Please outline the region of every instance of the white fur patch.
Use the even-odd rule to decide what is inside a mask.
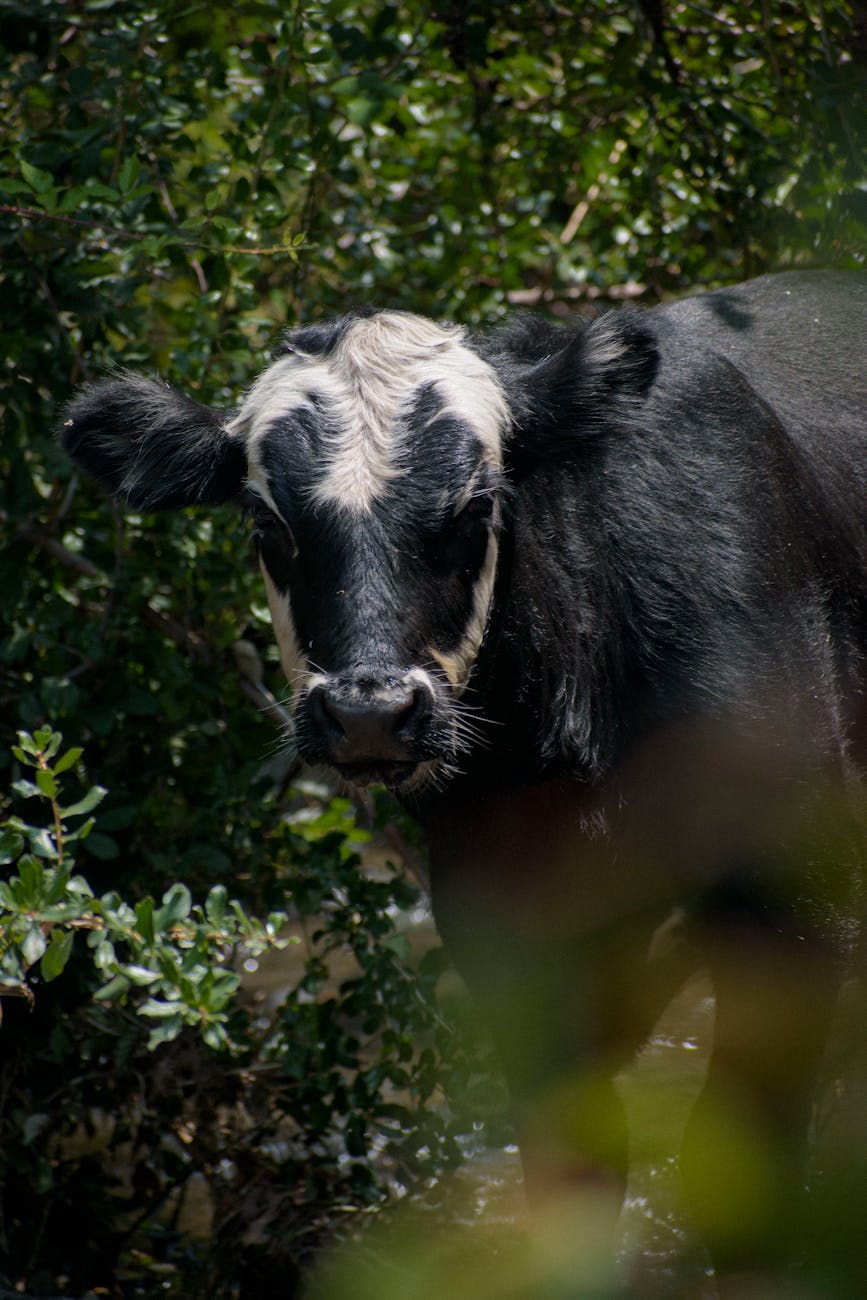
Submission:
[[[584,337],[589,357],[595,367],[600,370],[621,361],[629,353],[629,347],[622,336],[616,312],[610,312],[592,322]]]
[[[309,675],[309,665],[306,657],[301,650],[292,614],[289,594],[278,589],[271,579],[264,564],[260,561],[260,569],[263,574],[274,633],[280,654],[281,665],[287,680],[293,689],[293,709],[301,681]]]
[[[444,327],[412,314],[386,311],[354,321],[329,357],[318,358],[296,353],[279,359],[257,379],[228,429],[230,433],[246,431],[250,480],[271,505],[273,500],[261,462],[260,445],[270,425],[315,398],[325,412],[322,476],[311,489],[312,500],[336,504],[357,515],[368,511],[390,481],[406,472],[404,451],[406,430],[401,421],[421,389],[432,385],[442,404],[440,414],[450,414],[468,424],[485,449],[485,459],[498,468],[502,462],[502,441],[509,419],[507,402],[494,369],[464,344],[465,333],[461,327]]]
[[[466,686],[485,633],[493,594],[499,548],[496,533],[490,532],[485,559],[474,588],[471,614],[464,636],[456,649],[448,653],[431,648],[430,655],[442,668],[456,692],[460,694]]]

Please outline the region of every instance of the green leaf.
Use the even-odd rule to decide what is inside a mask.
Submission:
[[[33,828],[27,827],[27,833],[30,843],[30,848],[32,852],[43,858],[56,859],[58,855],[57,846],[50,831],[46,828]]]
[[[92,197],[101,198],[114,202],[117,202],[120,196],[117,190],[100,182],[95,182],[88,184],[87,189],[88,195]]]
[[[130,981],[124,974],[117,974],[103,986],[94,993],[94,998],[101,1001],[112,1001],[117,1000],[127,992],[130,986]]]
[[[6,177],[0,177],[0,190],[7,194],[32,194],[32,187],[25,182],[21,181],[16,178]]]
[[[207,1046],[216,1051],[222,1050],[228,1045],[228,1041],[226,1031],[222,1024],[210,1023],[203,1028],[202,1033],[202,1038]]]
[[[87,199],[89,192],[87,188],[83,186],[76,186],[71,189],[65,191],[60,200],[59,209],[62,212],[72,212],[79,208]]]
[[[112,971],[117,964],[117,959],[114,944],[101,932],[96,932],[91,938],[90,942],[94,943],[94,952],[93,957],[96,968],[103,971]],[[128,986],[129,981],[124,978],[125,982],[124,988]]]
[[[153,943],[155,939],[154,918],[154,900],[149,896],[137,902],[135,907],[136,919],[136,927],[145,942],[149,944]]]
[[[46,948],[47,942],[40,923],[33,923],[27,931],[20,943],[20,949],[25,963],[28,967],[34,965],[42,956]]]
[[[22,159],[20,163],[20,170],[25,181],[34,192],[41,193],[51,189],[55,181],[51,174],[34,166]]]
[[[211,924],[218,928],[222,927],[225,917],[228,897],[226,887],[220,884],[212,887],[207,896],[205,903],[205,909],[206,915]]]
[[[58,190],[55,188],[51,188],[34,195],[33,203],[47,212],[52,212],[56,211],[58,203]]]
[[[59,775],[73,767],[77,763],[83,752],[82,747],[73,747],[63,754],[54,765],[53,771],[55,775]]]
[[[27,855],[20,860],[19,867],[19,876],[25,891],[31,907],[35,907],[41,902],[45,886],[45,870],[42,864],[34,857]]]
[[[61,974],[69,958],[73,946],[74,934],[72,930],[63,930],[55,928],[51,933],[48,947],[42,957],[40,965],[40,970],[44,979],[49,982]]]
[[[408,936],[402,933],[394,933],[381,938],[379,946],[388,950],[404,961],[410,958],[412,949]]]
[[[63,818],[82,815],[89,812],[100,803],[107,793],[106,788],[99,786],[93,786],[82,799],[71,805],[60,808],[60,813]]]
[[[114,838],[97,831],[87,835],[86,840],[87,852],[101,860],[113,860],[119,856],[119,848],[117,842]]]
[[[78,840],[83,840],[87,838],[91,832],[95,822],[95,818],[89,818],[73,831],[65,831],[64,838],[67,845]]]
[[[25,842],[20,832],[10,827],[0,831],[0,865],[4,865],[15,861],[20,855],[23,850]]]
[[[162,905],[154,914],[153,921],[155,930],[159,932],[167,930],[188,917],[192,904],[191,894],[188,888],[180,883],[175,883],[163,894]]]
[[[35,756],[40,753],[40,748],[29,732],[19,730],[17,733],[20,749],[24,751],[29,755]]]
[[[184,1027],[184,1021],[181,1014],[165,1018],[151,1030],[148,1040],[148,1049],[153,1050],[162,1043],[174,1040]]]
[[[160,973],[139,965],[123,965],[123,972],[129,979],[131,983],[137,986],[146,986],[156,981],[161,978]]]
[[[221,1006],[235,994],[240,984],[240,976],[235,972],[223,970],[219,972],[213,977],[206,1001],[207,1006],[214,1008]]]
[[[50,904],[39,909],[37,914],[40,921],[54,924],[67,922],[73,919],[77,919],[90,914],[89,910],[81,899],[57,904]]]
[[[158,1019],[166,1019],[180,1014],[178,1001],[167,1002],[150,999],[138,1008],[139,1014]]]
[[[124,161],[118,173],[117,182],[121,193],[125,195],[135,187],[140,171],[139,159],[133,155],[129,155]]]
[[[58,790],[57,784],[51,771],[39,769],[36,774],[36,782],[42,794],[48,798],[54,798]]]
[[[46,873],[46,887],[44,898],[44,902],[49,905],[59,902],[65,894],[68,888],[70,873],[70,867],[68,863],[63,866]]]
[[[17,793],[25,798],[36,796],[40,794],[40,790],[37,784],[24,779],[19,779],[11,783],[11,788]]]

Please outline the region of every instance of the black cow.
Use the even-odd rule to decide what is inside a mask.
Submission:
[[[840,982],[856,948],[858,740],[867,644],[867,280],[842,272],[777,274],[647,311],[623,310],[565,328],[529,317],[481,339],[403,312],[361,312],[293,331],[233,412],[211,410],[159,382],[126,374],[85,389],[70,405],[62,437],[71,456],[120,499],[141,510],[236,500],[251,511],[282,662],[294,689],[297,744],[306,760],[334,768],[353,785],[384,781],[415,811],[429,838],[433,906],[440,930],[493,1024],[510,1078],[529,1171],[539,1179],[627,1168],[625,1122],[611,1077],[648,1034],[660,1009],[694,963],[707,964],[715,984],[716,1022],[709,1076],[684,1144],[685,1203],[732,1264],[790,1250],[806,1221],[799,1214],[804,1135]],[[765,1194],[739,1184],[725,1146],[710,1135],[726,1123],[756,1144]],[[564,1081],[589,1103],[565,1121],[552,1102]]]

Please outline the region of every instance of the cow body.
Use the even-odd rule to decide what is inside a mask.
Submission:
[[[718,1251],[747,1259],[760,1237],[783,1245],[796,1224],[803,1137],[838,986],[854,950],[859,722],[867,645],[866,383],[867,281],[837,272],[777,275],[643,312],[622,311],[569,330],[529,318],[481,340],[401,312],[361,313],[296,331],[232,413],[213,412],[154,382],[126,375],[84,391],[71,405],[63,436],[71,454],[118,496],[144,509],[238,498],[250,507],[283,664],[294,687],[297,743],[304,758],[335,767],[351,784],[386,781],[416,814],[428,834],[436,922],[498,1033],[520,1119],[546,1167],[625,1170],[625,1129],[611,1077],[642,1041],[685,972],[701,961],[713,975],[718,1011],[709,1080],[683,1155],[690,1208],[714,1236],[713,1214],[701,1211],[709,1170],[721,1159],[701,1115],[724,1105],[747,1117],[766,1146],[774,1193],[750,1225],[718,1234]],[[555,1140],[544,1100],[560,1078],[593,1082],[589,1119]]]

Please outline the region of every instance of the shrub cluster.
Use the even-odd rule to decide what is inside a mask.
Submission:
[[[346,1208],[373,1203],[384,1186],[417,1186],[457,1155],[456,1134],[479,1117],[487,1049],[468,1046],[442,1008],[442,954],[410,955],[406,918],[419,896],[402,871],[358,869],[361,843],[398,816],[383,804],[358,815],[324,789],[294,781],[277,743],[283,685],[244,521],[228,509],[161,517],[119,512],[67,466],[52,435],[67,395],[114,363],[158,372],[202,401],[231,407],[280,328],[367,301],[476,322],[529,303],[560,314],[624,296],[649,301],[692,284],[737,279],[783,262],[856,264],[863,255],[864,31],[855,8],[726,0],[719,6],[590,3],[366,0],[261,0],[234,6],[152,0],[35,0],[0,5],[0,530],[0,809],[5,883],[0,894],[0,1100],[0,1274],[37,1292],[103,1286],[112,1294],[291,1294],[300,1261]],[[304,955],[273,997],[245,978],[289,937],[280,962]],[[400,861],[420,854],[402,822]]]

